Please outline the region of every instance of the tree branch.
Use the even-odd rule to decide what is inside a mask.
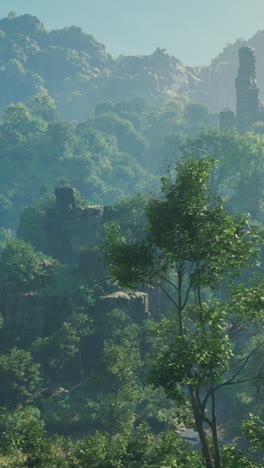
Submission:
[[[178,286],[171,281],[167,278],[162,275],[159,274],[158,277],[162,280],[166,282],[172,286],[178,291],[179,290]]]
[[[264,342],[262,342],[252,350],[252,352],[245,358],[245,362],[243,364],[238,370],[230,379],[223,383],[215,387],[215,391],[216,390],[224,386],[233,384],[234,379],[238,376],[238,375],[245,367],[251,357],[260,347],[264,345]],[[255,377],[248,380],[252,380],[258,378],[260,377]],[[242,383],[242,381],[237,381],[237,383]],[[243,381],[247,381],[247,378],[246,380]]]
[[[173,303],[177,310],[179,310],[179,306],[178,305],[174,300],[172,297],[161,284],[162,283],[157,283],[160,288],[170,300]]]
[[[264,345],[264,342],[262,342],[252,350],[252,352],[247,356],[246,357],[239,360],[234,364],[232,365],[236,365],[240,362],[244,362],[243,364],[233,376],[228,380],[218,385],[212,389],[209,390],[202,403],[204,410],[205,410],[208,399],[211,395],[213,391],[216,391],[224,386],[233,385],[246,382],[249,381],[256,380],[261,377],[260,376],[260,371],[258,375],[259,376],[257,376],[250,378],[240,379],[234,382],[234,380],[238,375],[245,367],[251,357],[260,347]],[[262,366],[261,370],[264,367]]]

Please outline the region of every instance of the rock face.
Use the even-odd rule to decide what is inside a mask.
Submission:
[[[50,328],[56,324],[56,319],[59,323],[60,318],[67,315],[67,311],[72,311],[72,306],[71,301],[65,297],[52,296],[35,293],[22,293],[20,294],[9,294],[5,300],[1,299],[1,310],[8,330],[12,330],[12,336],[5,336],[7,341],[15,336],[19,337],[21,346],[26,346],[39,337],[46,336]],[[139,323],[145,320],[150,316],[149,307],[148,294],[141,292],[133,292],[125,293],[120,290],[108,295],[99,297],[96,301],[94,305],[81,311],[95,317],[100,313],[103,319],[109,311],[115,309],[120,309],[128,313],[135,322]]]
[[[41,336],[45,336],[50,325],[52,323],[56,322],[56,317],[62,316],[69,307],[66,300],[61,297],[51,296],[33,293],[10,294],[6,297],[1,299],[1,310],[8,330],[12,330],[11,341],[13,336],[19,336],[23,346],[27,346],[35,339]],[[7,335],[6,340],[8,341],[9,337]]]

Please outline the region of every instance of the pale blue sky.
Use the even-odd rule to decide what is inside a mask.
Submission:
[[[0,17],[6,16],[9,10],[14,10],[19,14],[30,13],[38,17],[48,29],[60,28],[74,24],[82,27],[84,31],[93,34],[95,38],[106,45],[108,51],[115,55],[150,54],[158,47],[164,48],[188,65],[209,64],[210,60],[220,52],[227,42],[231,42],[240,37],[247,39],[259,30],[264,28],[264,0],[0,0]]]

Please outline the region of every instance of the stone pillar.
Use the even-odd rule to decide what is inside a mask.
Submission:
[[[237,125],[240,131],[244,132],[255,122],[258,120],[259,92],[256,82],[255,50],[247,46],[239,48],[239,66],[238,75],[235,82],[237,102]]]

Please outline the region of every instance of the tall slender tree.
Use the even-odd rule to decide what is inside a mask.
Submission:
[[[119,234],[118,226],[114,225],[109,230],[104,252],[106,262],[113,276],[121,286],[138,287],[140,283],[151,286],[158,285],[171,302],[174,313],[155,326],[156,340],[153,353],[153,359],[149,374],[149,380],[155,387],[162,386],[169,397],[176,401],[178,405],[189,400],[194,420],[200,439],[204,463],[207,468],[221,468],[221,461],[217,428],[216,401],[216,391],[223,386],[230,385],[244,381],[240,375],[251,356],[247,356],[244,360],[236,361],[233,355],[233,331],[242,320],[250,320],[250,314],[243,307],[243,317],[239,317],[239,306],[226,292],[224,301],[218,292],[221,285],[226,285],[227,280],[240,275],[243,268],[248,266],[253,258],[258,256],[258,243],[262,242],[261,235],[253,231],[245,218],[233,215],[225,211],[222,199],[212,193],[209,188],[210,173],[216,164],[213,159],[191,157],[183,160],[176,166],[176,174],[174,178],[167,177],[162,179],[163,199],[150,199],[146,210],[148,221],[145,228],[146,234],[143,241],[130,244]],[[207,436],[208,427],[211,431],[214,449],[211,454]],[[232,376],[228,372],[232,366],[233,372]]]

